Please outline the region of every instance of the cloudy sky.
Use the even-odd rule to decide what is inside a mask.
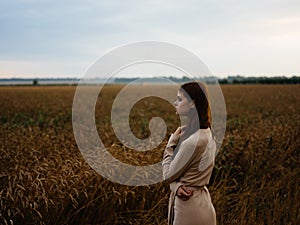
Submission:
[[[0,0],[0,78],[21,77],[82,77],[87,69],[100,57],[115,47],[136,41],[153,40],[167,42],[178,45],[196,54],[209,68],[214,75],[221,77],[230,75],[261,76],[300,75],[300,0],[255,0],[251,1],[231,0],[176,0],[172,1],[150,0],[139,1],[69,0],[65,1],[41,0]]]

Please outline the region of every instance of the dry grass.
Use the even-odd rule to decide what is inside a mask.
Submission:
[[[142,187],[130,187],[113,183],[101,177],[86,164],[77,147],[72,130],[72,104],[75,87],[0,87],[0,224],[166,224],[168,197],[169,192],[168,185],[164,183]],[[285,85],[263,86],[239,85],[233,86],[227,85],[222,87],[225,97],[228,115],[226,135],[221,149],[216,159],[216,164],[209,188],[217,213],[218,224],[300,224],[299,181],[300,169],[299,165],[300,91],[299,85],[289,86]],[[113,134],[110,124],[110,117],[104,109],[109,109],[113,100],[121,86],[109,86],[104,90],[110,97],[97,104],[96,113],[97,128],[106,146],[116,157],[125,162],[139,165],[160,160],[165,141],[158,149],[149,153],[139,154],[123,147]],[[162,115],[168,126],[168,134],[179,124],[171,106],[161,107],[165,102],[150,98],[137,104],[132,111],[131,124],[134,133],[139,137],[145,137],[149,134],[147,121],[151,116]]]

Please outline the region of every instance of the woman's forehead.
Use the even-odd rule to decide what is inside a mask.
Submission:
[[[178,90],[177,95],[177,96],[182,98],[186,98],[186,94],[185,91],[181,90]]]
[[[178,97],[182,99],[187,99],[187,101],[191,101],[192,100],[187,92],[183,89],[179,89],[177,95],[177,99]]]
[[[178,90],[177,95],[177,96],[181,96],[180,97],[184,95],[181,90]]]

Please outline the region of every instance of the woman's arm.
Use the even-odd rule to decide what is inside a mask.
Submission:
[[[176,180],[186,172],[195,156],[197,153],[196,149],[199,147],[199,140],[200,142],[199,137],[196,133],[195,136],[191,137],[182,142],[176,155],[173,160],[174,150],[174,144],[176,141],[176,134],[174,137],[173,134],[170,138],[164,153],[164,156],[162,164],[163,166],[163,175],[164,179],[169,181],[171,182]]]
[[[163,176],[165,181],[167,179],[167,175],[169,168],[170,163],[171,163],[174,152],[174,150],[176,147],[178,143],[180,137],[181,129],[179,126],[176,131],[172,134],[171,135],[169,139],[166,147],[164,153],[162,165],[163,167]]]
[[[189,188],[185,187],[185,185],[184,183],[177,181],[175,181],[170,183],[170,188],[173,193],[181,199],[185,201],[186,200],[187,200],[193,195],[193,191],[188,189]]]

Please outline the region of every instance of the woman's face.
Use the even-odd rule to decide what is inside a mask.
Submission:
[[[180,116],[187,116],[191,110],[191,109],[195,107],[194,102],[189,100],[184,93],[185,92],[179,91],[178,90],[177,97],[177,98],[174,104],[176,110],[176,114],[178,114]]]

